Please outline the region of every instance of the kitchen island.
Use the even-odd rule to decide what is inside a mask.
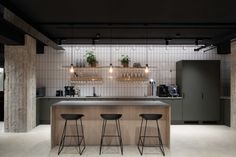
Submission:
[[[64,121],[60,115],[65,113],[72,114],[84,114],[83,120],[83,124],[85,136],[85,141],[87,145],[99,145],[101,133],[102,124],[102,120],[99,114],[106,113],[118,113],[122,114],[121,122],[121,129],[123,141],[124,145],[136,145],[137,143],[141,121],[139,114],[144,113],[158,113],[163,115],[159,123],[162,135],[163,143],[166,147],[170,147],[170,112],[171,110],[169,105],[160,101],[140,100],[104,100],[100,101],[94,100],[89,101],[61,101],[52,105],[51,110],[51,146],[52,148],[58,145],[64,125]],[[149,134],[156,134],[156,122],[150,122],[147,132]],[[107,129],[108,129],[107,133],[115,133],[113,123],[109,122]],[[68,124],[71,126],[68,128],[72,130],[68,132],[73,133],[74,121]],[[156,139],[150,139],[147,143],[153,143],[157,141]],[[117,141],[111,140],[107,140],[108,144],[113,143]]]

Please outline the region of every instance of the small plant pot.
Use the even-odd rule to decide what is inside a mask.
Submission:
[[[96,67],[96,63],[93,63],[89,65],[92,67]]]
[[[129,64],[128,63],[124,63],[123,65],[122,63],[123,67],[129,67]]]

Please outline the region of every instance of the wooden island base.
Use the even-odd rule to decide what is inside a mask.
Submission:
[[[102,120],[99,114],[106,113],[119,113],[123,115],[120,121],[122,137],[124,145],[136,145],[138,140],[139,132],[141,123],[141,119],[138,114],[145,113],[159,113],[163,115],[159,122],[163,143],[166,147],[170,148],[170,106],[166,104],[159,101],[62,101],[52,105],[51,111],[51,146],[52,148],[58,145],[60,140],[63,128],[65,122],[60,115],[65,113],[70,114],[84,114],[84,117],[82,119],[85,137],[86,145],[99,145],[100,143],[102,124]],[[157,135],[156,125],[155,121],[148,121],[147,135]],[[116,134],[115,125],[115,121],[108,121],[106,129],[106,134]],[[75,134],[75,121],[70,121],[68,129],[66,134]],[[106,144],[117,144],[118,140],[114,138],[108,138],[105,140]],[[149,138],[149,140],[146,140],[147,144],[156,144],[158,140],[153,138]],[[69,138],[66,140],[66,144],[72,144],[77,140],[75,139]]]

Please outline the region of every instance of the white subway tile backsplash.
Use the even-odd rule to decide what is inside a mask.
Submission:
[[[127,55],[131,58],[130,66],[132,66],[134,62],[140,62],[142,66],[148,63],[151,68],[149,77],[154,79],[159,84],[176,84],[176,62],[180,60],[221,60],[221,85],[223,93],[221,94],[227,93],[230,81],[230,55],[217,55],[216,49],[205,52],[202,51],[194,52],[195,45],[177,46],[145,45],[74,45],[64,45],[65,52],[58,52],[47,46],[44,54],[37,54],[37,87],[46,86],[46,96],[55,96],[56,90],[60,89],[64,90],[64,85],[70,85],[70,74],[67,69],[63,68],[63,66],[68,66],[73,62],[74,65],[82,65],[82,62],[85,61],[84,56],[87,50],[93,50],[95,53],[100,66],[107,66],[111,63],[115,66],[119,66],[121,65],[119,60],[122,54]],[[81,90],[81,96],[92,95],[92,87],[96,86],[96,94],[104,96],[142,96],[147,93],[147,84],[139,83],[131,83],[117,82],[114,78],[110,79],[111,75],[107,71],[99,70],[99,73],[104,76],[103,84],[86,83],[78,86]]]

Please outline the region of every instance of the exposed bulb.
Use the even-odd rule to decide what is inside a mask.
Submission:
[[[111,63],[109,69],[109,73],[112,73],[113,72],[113,68]]]
[[[70,73],[74,73],[74,69],[73,64],[71,64],[70,69]]]
[[[145,73],[148,73],[149,72],[149,68],[147,63],[145,69]]]

